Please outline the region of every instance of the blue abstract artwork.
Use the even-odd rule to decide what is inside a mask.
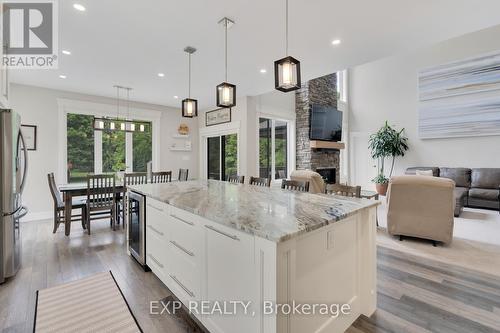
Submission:
[[[500,135],[500,51],[487,54],[468,59],[424,69],[419,72],[419,120],[418,129],[419,137],[423,139],[476,136]]]

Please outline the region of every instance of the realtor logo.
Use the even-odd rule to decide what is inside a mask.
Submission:
[[[4,49],[2,63],[10,68],[45,69],[56,69],[57,67],[58,38],[57,34],[58,30],[57,21],[57,3],[53,0],[46,0],[42,1],[36,0],[26,1],[13,0],[2,2],[2,26],[3,30],[2,37],[2,42]]]

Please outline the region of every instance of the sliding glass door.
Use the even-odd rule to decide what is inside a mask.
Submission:
[[[207,178],[217,180],[226,180],[228,176],[237,174],[238,168],[237,134],[228,134],[226,135],[207,137]]]
[[[287,178],[288,174],[289,146],[289,124],[287,121],[274,119],[263,118],[259,118],[259,176],[265,178],[278,179]]]

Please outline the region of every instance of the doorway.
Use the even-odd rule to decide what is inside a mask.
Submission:
[[[207,178],[217,180],[226,180],[228,176],[238,174],[238,137],[236,133],[221,135],[217,136],[207,137]]]

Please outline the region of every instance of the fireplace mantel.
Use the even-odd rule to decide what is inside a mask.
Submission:
[[[310,143],[310,148],[313,149],[333,149],[338,150],[345,149],[345,144],[342,142],[321,141],[318,140],[311,140]]]

